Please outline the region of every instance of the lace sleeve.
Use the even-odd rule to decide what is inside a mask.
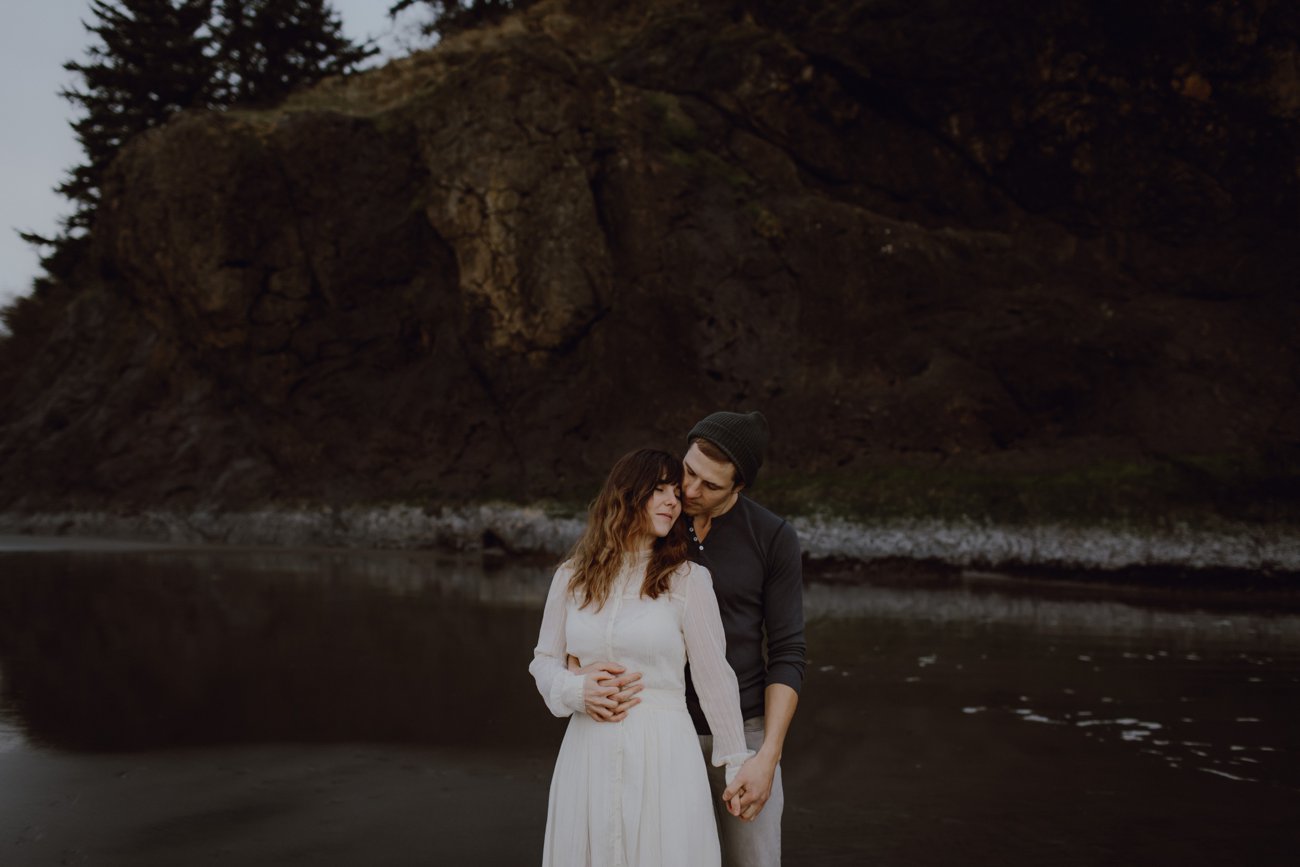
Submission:
[[[567,668],[566,621],[569,582],[572,570],[562,564],[553,578],[544,610],[538,641],[529,670],[548,709],[557,717],[567,717],[584,711],[583,696],[583,676],[571,673]]]
[[[745,745],[736,676],[726,660],[725,636],[710,574],[706,568],[690,563],[690,570],[685,579],[683,630],[692,679],[703,711],[713,736],[712,765],[726,767],[726,779],[729,784],[745,760],[754,754]]]

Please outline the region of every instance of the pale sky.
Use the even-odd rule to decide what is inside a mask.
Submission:
[[[83,59],[91,38],[80,22],[91,19],[89,0],[6,0],[0,31],[0,205],[0,306],[28,290],[39,269],[37,251],[17,237],[16,230],[28,230],[48,236],[57,232],[60,219],[71,211],[70,204],[52,189],[62,181],[66,170],[81,160],[79,149],[68,122],[74,117],[73,106],[58,96],[58,90],[74,81],[61,65],[68,60]],[[375,39],[385,57],[400,56],[420,41],[414,32],[424,13],[414,9],[394,23],[385,14],[392,0],[332,0],[331,6],[340,14],[346,35],[355,41]]]

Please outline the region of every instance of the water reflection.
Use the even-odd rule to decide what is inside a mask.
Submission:
[[[0,754],[14,751],[26,745],[26,740],[22,735],[18,727],[11,718],[12,714],[7,709],[3,698],[7,693],[5,683],[4,668],[0,664]]]
[[[1206,641],[1268,646],[1300,644],[1300,616],[1294,612],[1300,593],[1240,594],[1232,596],[1219,590],[1204,592],[1150,588],[1117,588],[1107,585],[1086,586],[1035,582],[981,573],[963,573],[952,579],[905,586],[879,582],[867,585],[813,584],[805,592],[805,610],[810,618],[874,618],[956,626],[983,625],[1031,629],[1048,635],[1058,633],[1159,637],[1190,644]]]
[[[0,659],[7,673],[0,698],[29,734],[42,743],[77,749],[116,750],[224,742],[369,740],[412,743],[477,742],[489,737],[527,746],[507,715],[496,713],[503,694],[533,689],[524,669],[535,635],[536,612],[515,603],[531,601],[535,570],[466,571],[459,562],[406,555],[358,556],[339,551],[289,555],[273,552],[158,552],[119,554],[7,554],[0,586]],[[491,616],[467,600],[495,603]]]
[[[101,862],[138,864],[145,830],[160,863],[188,863],[194,827],[213,839],[246,825],[241,809],[290,816],[327,792],[392,790],[392,804],[432,798],[456,828],[492,828],[494,803],[528,803],[531,836],[464,834],[460,860],[436,850],[446,863],[533,861],[545,813],[546,780],[563,725],[546,713],[526,672],[550,571],[548,564],[495,563],[417,552],[178,550],[0,552],[0,758],[27,757],[24,784],[67,795],[58,770],[35,761],[35,753],[77,757],[103,792],[120,771],[98,763],[118,755],[166,755],[138,777],[123,855]],[[811,670],[786,749],[788,862],[948,864],[955,849],[976,863],[1162,864],[1287,863],[1299,839],[1293,820],[1300,803],[1300,626],[1294,611],[1200,596],[1044,586],[969,575],[915,584],[885,580],[866,586],[813,583],[807,589]],[[384,859],[370,845],[394,832],[374,813],[374,833],[349,838],[358,865]],[[160,786],[193,806],[169,811],[148,798]],[[312,816],[355,816],[363,807],[335,805],[333,793]],[[275,844],[293,852],[301,841],[296,830]],[[231,761],[257,785],[232,778]],[[405,830],[403,840],[423,846],[424,836]]]

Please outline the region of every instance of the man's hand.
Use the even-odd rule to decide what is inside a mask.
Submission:
[[[745,821],[753,821],[762,810],[770,796],[778,758],[760,751],[743,764],[732,782],[723,792],[722,800],[727,803],[728,811],[733,815]]]
[[[641,702],[635,697],[644,687],[640,684],[641,672],[627,673],[623,666],[610,662],[596,662],[579,668],[577,658],[570,655],[567,659],[569,672],[585,676],[583,692],[585,710],[588,716],[599,722],[619,722],[625,719],[629,710]]]

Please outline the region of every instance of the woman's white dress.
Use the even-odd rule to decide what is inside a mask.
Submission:
[[[671,591],[654,600],[640,596],[648,555],[630,556],[603,608],[580,609],[566,589],[572,573],[566,563],[553,578],[530,671],[551,713],[570,719],[556,763],[550,791],[543,864],[553,867],[656,867],[712,867],[721,863],[715,816],[700,745],[685,704],[684,667],[689,658],[695,687],[714,737],[713,765],[726,765],[728,782],[751,753],[745,746],[736,679],[725,658],[725,637],[708,569],[686,562],[674,577]],[[582,676],[567,671],[566,654],[576,656],[582,665],[610,660],[642,674],[641,702],[620,723],[596,722],[584,713]]]

